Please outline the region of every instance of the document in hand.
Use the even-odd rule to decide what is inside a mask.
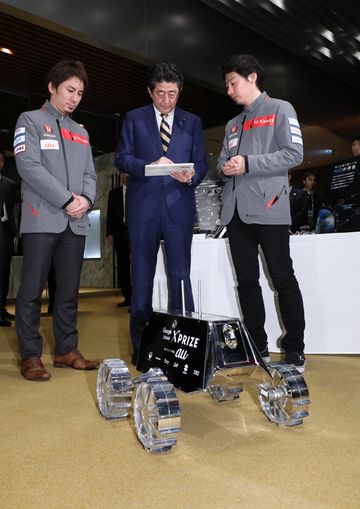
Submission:
[[[149,177],[150,176],[160,176],[169,175],[169,173],[174,171],[179,172],[184,172],[192,171],[195,163],[175,163],[173,164],[151,164],[145,166],[145,176]]]

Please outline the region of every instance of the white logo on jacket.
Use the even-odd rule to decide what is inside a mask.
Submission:
[[[297,119],[292,117],[288,117],[288,121],[290,125],[293,125],[297,127],[300,127],[299,123]]]
[[[229,140],[228,144],[228,148],[230,149],[235,146],[236,146],[238,142],[238,138],[234,138],[230,140]]]
[[[13,142],[14,147],[15,147],[21,143],[22,145],[26,140],[25,135],[19,135],[14,138],[14,144]]]
[[[20,127],[15,130],[14,137],[16,137],[20,134],[24,134],[25,132],[25,127]]]
[[[24,152],[26,149],[26,145],[24,144],[20,144],[22,145],[17,145],[14,150],[14,155],[19,154],[17,153]]]
[[[40,140],[40,146],[41,150],[59,150],[59,141],[57,140],[51,140],[44,139]]]

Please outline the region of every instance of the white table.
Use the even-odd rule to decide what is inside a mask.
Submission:
[[[291,236],[290,247],[295,271],[303,296],[305,309],[306,325],[305,335],[306,353],[347,354],[360,353],[360,232],[331,234]],[[240,314],[237,298],[236,281],[227,239],[206,239],[202,236],[195,235],[193,240],[191,277],[196,311],[198,311],[198,280],[201,280],[201,304],[202,312],[239,318]],[[283,332],[277,310],[277,298],[269,284],[266,268],[262,268],[260,279],[266,311],[266,329],[269,340],[269,351],[279,352],[278,341]],[[167,288],[162,249],[160,249],[154,284],[153,305],[154,309],[167,309]]]

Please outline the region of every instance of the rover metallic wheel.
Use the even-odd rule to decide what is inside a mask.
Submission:
[[[309,393],[306,383],[302,375],[294,368],[280,364],[270,364],[269,369],[273,378],[272,382],[259,385],[259,400],[263,410],[268,419],[277,424],[281,424],[291,426],[302,424],[304,418],[308,416],[308,405],[310,404]]]
[[[134,404],[134,416],[136,429],[138,437],[143,446],[151,452],[162,452],[170,450],[172,446],[176,444],[177,440],[176,435],[180,430],[180,425],[181,419],[179,402],[173,385],[168,382],[165,376],[155,376],[148,378],[146,382],[141,382],[136,389]]]
[[[240,393],[244,390],[241,386],[229,383],[230,384],[217,384],[209,385],[206,389],[208,393],[212,396],[212,398],[220,402],[236,400],[240,398]]]
[[[98,372],[97,381],[97,396],[99,409],[102,415],[108,419],[117,419],[127,417],[131,405],[133,384],[131,380],[129,371],[125,362],[119,359],[105,359],[101,364]]]

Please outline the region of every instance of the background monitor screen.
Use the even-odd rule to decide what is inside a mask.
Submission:
[[[317,233],[344,232],[360,231],[360,158],[358,157],[334,163],[328,173],[326,191],[324,195],[323,202],[319,215],[317,227],[316,229]]]
[[[101,259],[100,236],[100,209],[93,209],[89,214],[90,227],[89,232],[86,238],[85,248],[84,255],[84,259]]]

